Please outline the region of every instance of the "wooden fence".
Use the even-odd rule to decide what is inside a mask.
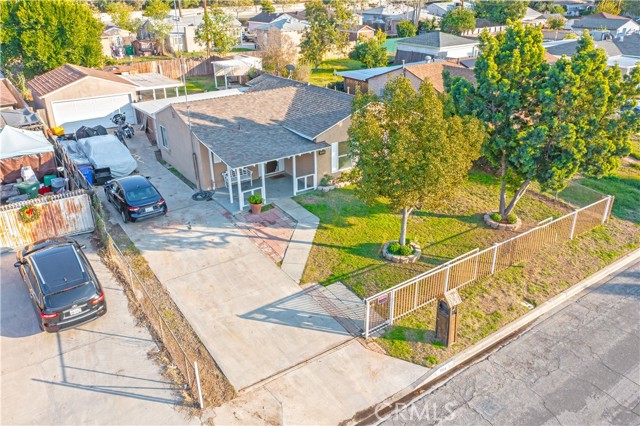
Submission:
[[[391,325],[398,319],[434,301],[448,291],[460,288],[468,284],[486,277],[515,264],[522,262],[535,256],[536,252],[545,246],[573,239],[576,236],[606,222],[610,216],[614,200],[614,196],[607,196],[602,199],[550,222],[532,229],[481,251],[477,249],[397,285],[365,299],[365,315],[364,334],[367,338],[371,333]]]
[[[212,61],[223,59],[217,56],[213,56],[209,58],[183,58],[184,68],[181,66],[179,58],[163,60],[156,60],[144,62],[134,62],[130,65],[132,72],[145,73],[159,73],[167,77],[175,79],[180,79],[186,71],[186,77],[201,76],[213,76],[213,70]],[[262,52],[242,52],[242,55],[255,56],[260,56]]]
[[[38,198],[10,204],[0,207],[0,248],[4,249],[20,247],[42,239],[66,235],[71,235],[94,231],[94,220],[89,195],[83,189],[62,194]],[[21,218],[20,209],[25,206],[34,206],[40,215],[34,222],[25,223]]]

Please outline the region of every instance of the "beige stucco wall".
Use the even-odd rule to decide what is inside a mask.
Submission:
[[[369,92],[378,95],[382,95],[385,85],[391,80],[404,72],[402,70],[400,67],[400,69],[392,71],[388,73],[372,78],[368,79],[368,86]]]
[[[46,117],[50,127],[56,126],[52,110],[52,103],[56,101],[82,99],[128,93],[134,101],[136,98],[136,92],[135,87],[107,80],[91,77],[86,77],[81,80],[47,96],[42,100],[34,98],[36,108],[43,106],[46,110]],[[44,105],[41,104],[44,100]]]
[[[349,117],[323,133],[316,138],[316,142],[324,142],[330,144],[330,145],[348,140],[348,130],[352,121]],[[318,178],[321,179],[325,174],[332,175],[332,161],[331,148],[327,148],[325,154],[322,155],[318,155]]]

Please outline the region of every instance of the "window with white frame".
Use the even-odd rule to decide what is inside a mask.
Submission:
[[[349,145],[347,141],[343,141],[338,143],[332,144],[332,172],[336,172],[348,169],[352,167],[352,159],[349,154]]]
[[[160,126],[160,135],[161,143],[163,148],[168,149],[168,142],[166,133],[166,129],[164,126]]]

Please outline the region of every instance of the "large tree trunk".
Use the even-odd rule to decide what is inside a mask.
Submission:
[[[406,231],[407,227],[408,219],[413,209],[411,208],[405,208],[401,210],[402,216],[401,230],[400,235],[399,242],[402,246],[406,245]]]
[[[211,50],[210,41],[207,41],[206,43],[206,47],[207,59],[211,58],[211,54],[210,52]],[[207,0],[203,0],[203,10],[205,15],[209,14],[208,13],[207,8]],[[216,78],[216,76],[213,77]]]
[[[501,180],[499,212],[504,218],[504,213],[506,206],[506,183],[505,179],[507,162],[506,164],[506,155],[503,151],[502,155],[501,162],[500,176]]]
[[[506,207],[502,216],[502,220],[506,220],[508,216],[513,210],[518,202],[526,192],[531,182],[531,181],[527,179],[521,184],[519,188],[514,195],[514,196],[510,202]]]

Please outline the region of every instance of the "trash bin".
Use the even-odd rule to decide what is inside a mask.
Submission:
[[[51,192],[55,194],[57,194],[64,191],[66,184],[66,179],[64,178],[56,178],[51,181]]]
[[[93,167],[91,166],[80,166],[78,168],[80,172],[86,179],[90,185],[93,185]]]
[[[34,198],[38,197],[39,193],[38,191],[40,187],[40,183],[36,181],[35,182],[29,181],[24,181],[16,185],[16,186],[20,194],[24,194],[29,196],[29,198]]]
[[[134,54],[134,50],[132,45],[129,45],[125,46],[125,51],[126,55],[130,56]]]

